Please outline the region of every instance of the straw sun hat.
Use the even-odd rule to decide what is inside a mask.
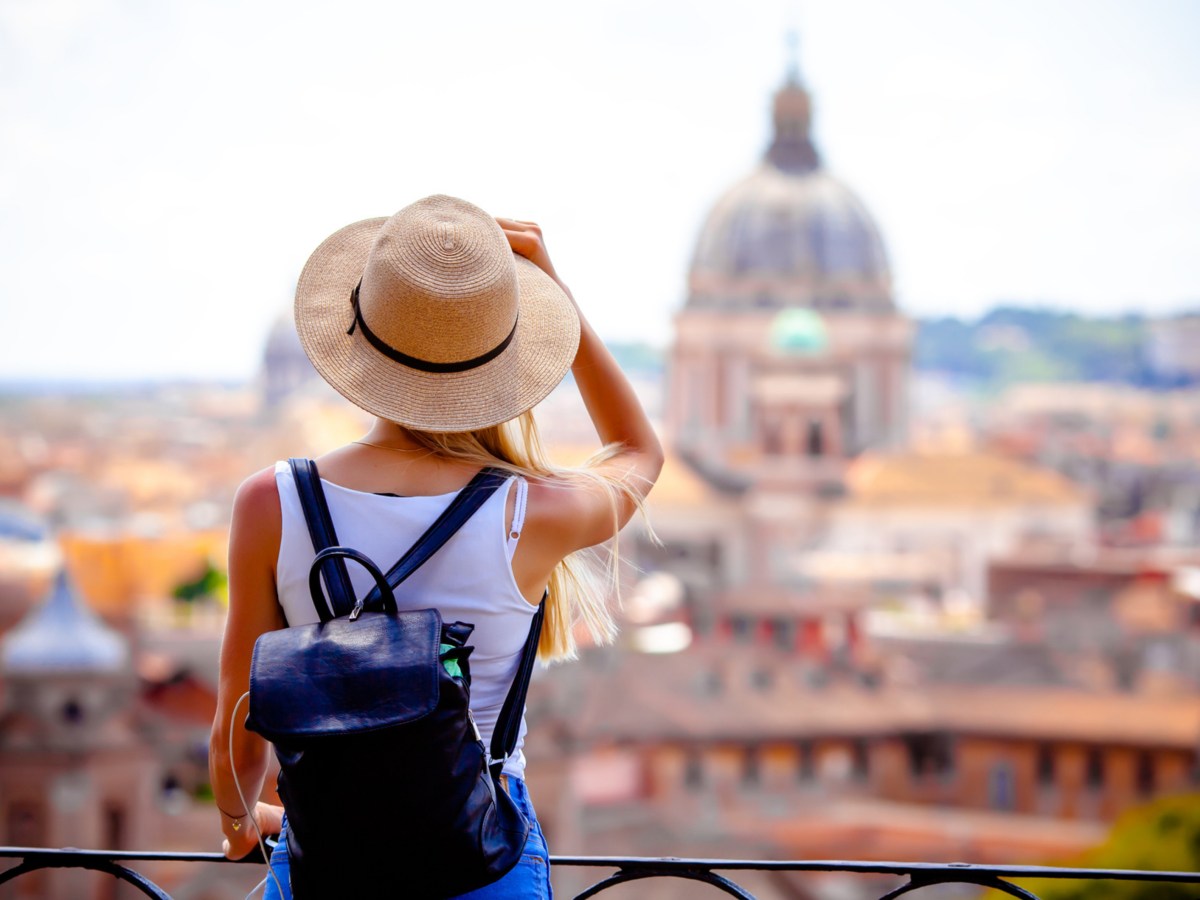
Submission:
[[[482,209],[459,199],[438,195],[419,200],[390,217],[370,219],[344,227],[325,240],[308,259],[297,285],[295,316],[300,341],[319,374],[352,403],[373,414],[412,428],[437,432],[468,431],[508,421],[537,404],[561,381],[575,356],[580,334],[578,315],[563,289],[533,263],[513,253],[499,224]]]

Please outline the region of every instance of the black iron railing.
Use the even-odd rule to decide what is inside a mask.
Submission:
[[[585,900],[619,884],[651,878],[681,878],[705,883],[741,900],[754,900],[754,895],[724,874],[742,871],[840,873],[895,876],[904,880],[881,896],[879,900],[891,900],[934,885],[961,884],[989,888],[1023,900],[1039,900],[1029,888],[1016,884],[1013,879],[1110,880],[1200,885],[1200,873],[1023,866],[987,866],[962,863],[863,862],[828,860],[771,861],[759,860],[551,856],[551,866],[599,868],[613,871],[574,897]],[[167,893],[127,864],[141,861],[234,864],[218,853],[131,852],[90,850],[0,847],[0,859],[18,860],[17,865],[0,874],[0,885],[33,871],[57,868],[80,868],[106,873],[137,887],[144,894],[157,900],[172,900]]]

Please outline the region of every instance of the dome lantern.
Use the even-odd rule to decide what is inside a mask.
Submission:
[[[793,174],[804,174],[819,168],[820,159],[810,137],[811,115],[811,97],[792,71],[787,81],[775,95],[773,109],[774,134],[765,159],[779,170]]]

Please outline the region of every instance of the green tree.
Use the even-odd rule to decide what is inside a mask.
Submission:
[[[180,584],[173,590],[172,595],[177,601],[186,604],[191,604],[204,599],[217,599],[227,601],[228,582],[227,575],[214,567],[211,561],[206,561],[204,569],[195,579]]]
[[[1129,811],[1118,820],[1104,843],[1067,864],[1089,868],[1200,872],[1200,794],[1190,794],[1167,797]],[[1195,900],[1200,897],[1200,885],[1105,880],[1095,881],[1061,881],[1043,879],[1023,884],[1043,900]]]

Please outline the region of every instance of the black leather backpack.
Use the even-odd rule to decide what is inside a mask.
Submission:
[[[501,470],[483,469],[385,576],[371,560],[356,550],[339,546],[314,462],[292,459],[291,464],[317,556],[310,571],[310,592],[321,622],[265,633],[256,644],[252,662],[248,727],[273,742],[280,765],[278,787],[288,819],[287,844],[294,898],[372,897],[385,885],[389,896],[446,899],[498,880],[519,861],[530,826],[499,783],[500,768],[515,746],[545,608],[540,606],[533,620],[516,677],[505,700],[488,753],[469,711],[471,623],[443,623],[436,609],[398,612],[393,590],[439,549],[507,478]],[[344,560],[351,559],[368,568],[377,584],[365,598],[354,600]],[[329,592],[329,604],[321,590],[322,575]]]

